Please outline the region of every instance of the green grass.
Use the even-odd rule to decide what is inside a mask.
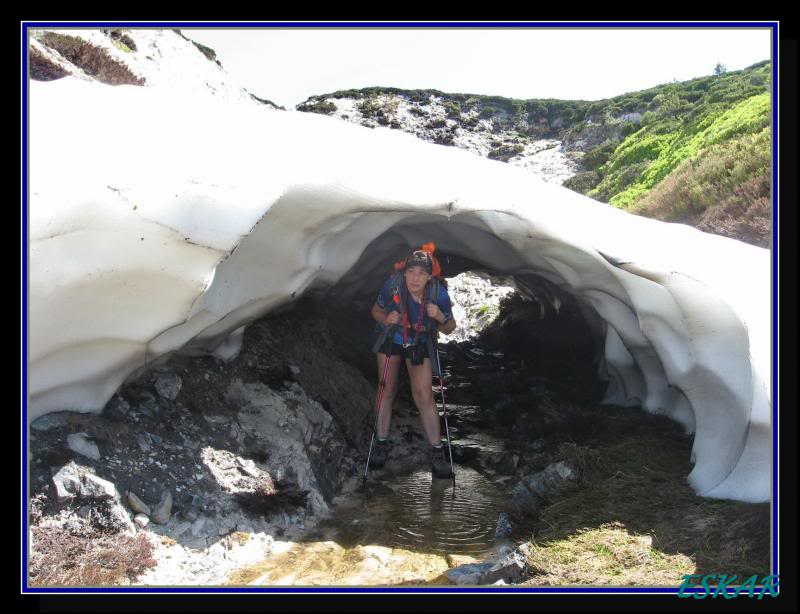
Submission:
[[[645,196],[663,179],[684,162],[695,158],[708,148],[741,135],[757,133],[770,124],[771,115],[770,94],[764,93],[749,98],[728,109],[721,109],[718,105],[695,119],[687,119],[675,132],[657,133],[657,126],[644,127],[624,140],[617,148],[606,163],[600,170],[605,176],[599,185],[587,195],[593,197],[603,194],[610,195],[609,202],[617,207],[626,208]],[[639,179],[630,186],[621,185],[620,178],[625,169],[639,162],[648,162]]]

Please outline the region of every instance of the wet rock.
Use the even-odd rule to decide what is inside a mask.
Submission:
[[[38,418],[31,423],[31,428],[38,431],[46,431],[55,428],[65,427],[67,424],[66,420],[63,414],[59,413],[49,413]]]
[[[147,515],[141,513],[134,516],[134,522],[139,528],[143,529],[147,527],[150,521]]]
[[[87,472],[83,477],[79,495],[84,498],[105,499],[117,499],[117,491],[114,484],[95,475]]]
[[[101,456],[98,446],[92,441],[88,437],[87,433],[73,433],[67,436],[67,444],[70,450],[82,455],[95,460],[100,460]]]
[[[482,579],[484,584],[491,584],[501,580],[509,584],[518,582],[523,579],[526,570],[527,560],[523,553],[518,549],[501,558],[495,563],[491,567]]]
[[[497,472],[502,475],[513,475],[515,471],[515,467],[514,456],[511,452],[506,452],[500,459],[496,467]]]
[[[158,412],[158,406],[155,398],[149,391],[144,391],[141,395],[138,410],[143,414],[152,417]]]
[[[545,442],[543,438],[539,438],[531,442],[526,445],[526,449],[533,451],[537,451],[542,450],[545,446]]]
[[[155,383],[155,388],[159,395],[166,399],[173,401],[176,399],[181,389],[182,383],[181,378],[176,374],[168,374],[170,375],[160,376]]]
[[[75,498],[81,490],[81,479],[77,467],[73,461],[68,464],[58,469],[53,469],[53,475],[52,480],[56,490],[57,502],[64,503]]]
[[[139,514],[144,514],[148,516],[151,514],[150,508],[136,495],[132,492],[127,492],[127,500],[128,504],[133,511]]]
[[[575,477],[574,472],[564,461],[549,465],[542,471],[523,477],[514,488],[512,492],[511,511],[512,515],[518,518],[535,514],[543,501],[549,496]]]
[[[447,571],[447,576],[450,582],[458,585],[471,584],[481,584],[482,579],[485,574],[491,567],[491,563],[476,563],[472,564],[466,564]]]
[[[165,490],[162,494],[160,501],[155,507],[151,515],[151,519],[154,523],[161,524],[165,524],[168,522],[171,515],[172,505],[172,498],[170,490]]]
[[[501,539],[509,537],[512,533],[513,527],[509,517],[504,511],[499,514],[495,534],[495,539]]]
[[[468,584],[492,584],[502,581],[507,584],[518,583],[527,573],[527,551],[523,546],[503,555],[495,560],[481,563],[462,565],[447,572],[448,579],[452,582],[459,585]]]

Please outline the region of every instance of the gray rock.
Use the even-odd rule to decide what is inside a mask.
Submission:
[[[508,516],[505,512],[501,512],[498,517],[497,525],[495,533],[495,539],[502,539],[507,537],[511,535],[513,528],[513,526]]]
[[[523,577],[525,573],[527,564],[526,558],[521,551],[516,550],[499,559],[491,566],[481,579],[481,584],[492,584],[500,580],[502,580],[509,584],[519,582]]]
[[[143,391],[140,397],[140,404],[137,409],[143,414],[152,417],[158,412],[158,406],[155,398],[149,391]]]
[[[143,529],[147,527],[150,521],[147,515],[141,513],[134,516],[134,523],[138,526]]]
[[[150,508],[136,495],[132,492],[127,492],[127,500],[128,504],[132,510],[138,514],[144,514],[148,516],[151,514]]]
[[[80,490],[80,496],[85,498],[106,499],[117,499],[117,491],[114,484],[91,473],[88,473],[83,476],[82,484]]]
[[[180,392],[182,384],[181,378],[176,374],[169,374],[158,378],[155,383],[155,388],[159,395],[168,400],[175,400]]]
[[[136,439],[140,449],[144,452],[149,452],[150,448],[150,439],[147,433],[140,432],[136,434]]]
[[[131,408],[130,404],[126,400],[120,396],[114,396],[116,397],[112,400],[111,409],[115,411],[123,416],[127,415]]]
[[[514,488],[512,492],[511,511],[512,515],[518,518],[535,514],[543,501],[550,495],[558,490],[568,481],[574,479],[575,475],[573,470],[561,460],[560,462],[549,465],[542,471],[523,477]]]
[[[81,479],[76,466],[73,461],[62,467],[57,469],[52,469],[53,476],[52,478],[56,491],[57,499],[60,504],[73,499],[80,492],[81,486]]]
[[[178,537],[182,535],[191,528],[192,524],[189,522],[181,522],[173,529],[172,534],[174,537]]]
[[[63,414],[59,413],[49,413],[38,418],[31,423],[31,428],[38,431],[45,431],[54,428],[58,428],[66,426],[67,424],[66,420]]]
[[[101,456],[98,446],[92,441],[91,441],[86,433],[72,433],[67,436],[67,444],[70,449],[75,452],[82,455],[95,460],[100,460]]]
[[[203,531],[205,523],[205,517],[199,517],[193,523],[190,531],[191,535],[195,537],[199,537]]]
[[[165,490],[162,494],[160,501],[155,507],[150,517],[153,522],[159,524],[165,524],[168,522],[171,515],[172,503],[172,498],[170,490]]]
[[[480,563],[466,564],[447,571],[448,580],[456,584],[494,584],[500,581],[506,584],[518,582],[523,578],[527,571],[527,550],[521,547],[502,555],[497,560]]]
[[[471,584],[479,584],[484,583],[481,581],[485,573],[493,566],[489,563],[473,563],[462,565],[447,571],[447,576],[450,581],[458,585]]]

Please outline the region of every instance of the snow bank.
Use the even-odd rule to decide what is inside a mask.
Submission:
[[[606,323],[606,354],[602,372],[612,381],[606,403],[639,404],[647,411],[667,414],[696,433],[690,484],[702,495],[762,502],[770,497],[770,252],[683,226],[633,216],[538,178],[525,170],[453,148],[428,144],[402,132],[372,130],[316,114],[274,112],[251,105],[134,86],[113,87],[68,78],[30,84],[30,420],[53,410],[99,411],[124,379],[156,358],[191,343],[229,357],[237,354],[243,325],[300,296],[311,286],[337,283],[357,262],[369,244],[386,232],[387,244],[417,245],[432,238],[445,252],[467,256],[502,274],[535,273],[560,285],[593,308]]]

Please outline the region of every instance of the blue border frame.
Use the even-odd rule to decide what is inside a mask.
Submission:
[[[28,542],[27,423],[28,377],[27,369],[28,351],[28,136],[28,61],[27,46],[29,29],[50,28],[97,28],[109,26],[122,26],[146,28],[247,28],[332,27],[407,27],[454,28],[463,27],[572,28],[650,28],[654,29],[714,27],[737,28],[767,28],[771,29],[772,45],[771,69],[772,73],[772,285],[772,393],[773,455],[772,478],[772,574],[779,575],[779,543],[778,398],[779,337],[778,332],[779,267],[778,254],[779,202],[778,188],[778,48],[778,22],[600,22],[596,21],[556,22],[418,22],[410,21],[388,22],[326,22],[216,22],[210,21],[188,22],[136,22],[114,21],[76,22],[35,22],[21,22],[22,78],[22,276],[22,410],[22,519],[22,537],[21,578],[23,594],[67,594],[144,593],[149,594],[190,593],[271,593],[282,594],[305,593],[394,593],[507,594],[530,593],[565,594],[678,594],[678,588],[664,587],[627,588],[579,587],[482,588],[430,587],[402,588],[380,587],[325,587],[315,588],[293,587],[144,587],[112,588],[30,588],[27,584]],[[683,593],[701,592],[705,589],[688,588]]]

